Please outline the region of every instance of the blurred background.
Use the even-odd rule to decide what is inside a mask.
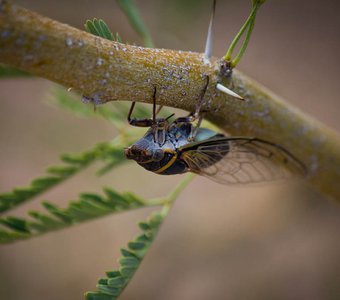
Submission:
[[[290,182],[252,187],[230,187],[217,184],[203,178],[195,178],[178,199],[142,265],[120,299],[184,299],[340,299],[340,206],[300,182]],[[319,1],[303,0],[268,1],[260,10],[250,45],[239,66],[240,70],[263,84],[288,101],[336,131],[340,131],[340,104],[338,95],[340,39],[339,2],[330,0]],[[143,209],[107,217],[78,226],[25,241],[0,247],[0,298],[9,300],[54,299],[82,299],[85,291],[94,290],[97,279],[106,271],[118,266],[119,249],[138,234],[137,221],[145,219],[151,209]],[[0,163],[1,167],[0,188],[2,192],[10,191],[13,187],[27,185],[32,178],[42,175],[48,165],[59,163],[59,153],[80,152],[91,147],[96,143],[113,139],[114,131],[110,123],[99,119],[83,119],[46,103],[53,83],[39,78],[23,79],[6,79],[0,81]],[[135,0],[142,16],[149,27],[157,47],[203,52],[212,1],[194,0]],[[110,186],[120,191],[132,191],[142,196],[152,198],[164,195],[180,180],[182,176],[159,176],[145,171],[134,163],[127,163],[102,178],[94,176],[95,165],[64,184],[11,212],[22,217],[29,209],[40,209],[40,201],[47,199],[63,207],[81,191],[100,192],[103,186]],[[118,31],[126,42],[142,44],[113,0],[98,1],[80,0],[75,1],[17,0],[16,3],[41,14],[82,29],[85,20],[95,17],[104,19],[113,31]],[[214,55],[220,57],[224,54],[231,40],[249,13],[250,1],[218,0],[214,34]]]

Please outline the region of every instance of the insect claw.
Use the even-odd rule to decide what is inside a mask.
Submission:
[[[219,83],[216,86],[217,89],[224,93],[240,100],[243,100],[244,102],[245,99],[228,88]]]

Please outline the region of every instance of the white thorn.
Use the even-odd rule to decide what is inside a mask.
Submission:
[[[204,62],[207,64],[211,63],[210,62],[210,59],[212,55],[212,32],[214,17],[216,2],[216,0],[213,0],[213,3],[212,12],[208,29],[208,31],[205,48],[204,58]]]
[[[219,83],[216,86],[216,88],[222,92],[224,92],[224,93],[241,100],[244,100],[244,98],[240,96],[228,88]]]

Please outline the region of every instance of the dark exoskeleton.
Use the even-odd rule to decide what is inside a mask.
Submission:
[[[167,118],[157,118],[156,103],[157,90],[154,86],[153,101],[153,113],[151,119],[135,119],[131,118],[135,103],[133,102],[128,115],[128,120],[131,125],[139,127],[150,127],[144,136],[134,144],[125,150],[125,154],[128,159],[132,159],[147,170],[158,174],[169,175],[191,172],[206,176],[216,181],[227,184],[233,184],[268,181],[285,178],[291,173],[304,173],[304,165],[289,152],[279,145],[254,137],[233,137],[218,133],[206,128],[200,127],[203,116],[201,112],[204,96],[209,84],[209,77],[206,77],[206,83],[198,100],[195,112],[185,117],[179,117],[172,122],[168,121],[172,115]]]

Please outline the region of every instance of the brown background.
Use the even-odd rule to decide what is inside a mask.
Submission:
[[[196,178],[178,199],[145,260],[121,299],[303,299],[340,299],[340,207],[300,183],[286,183],[254,187],[231,187],[219,185],[202,178]],[[338,1],[277,0],[268,2],[260,11],[249,48],[238,68],[304,111],[337,131],[340,130],[339,74],[340,25]],[[0,248],[0,299],[15,300],[20,299],[82,299],[82,293],[94,288],[96,281],[105,271],[117,266],[119,248],[138,233],[136,222],[145,218],[151,210],[146,209],[111,216],[72,228]],[[41,175],[48,165],[58,163],[58,154],[66,152],[78,152],[113,137],[113,129],[109,123],[98,119],[83,119],[45,104],[52,83],[42,79],[32,78],[19,80],[8,79],[0,81],[0,143],[0,190],[9,191],[12,187],[25,185],[34,177]],[[210,1],[177,1],[135,0],[152,33],[157,47],[197,51],[203,51],[210,10]],[[81,191],[99,191],[104,185],[113,187],[120,191],[129,190],[146,197],[163,196],[180,180],[180,176],[164,177],[148,173],[132,163],[120,167],[105,177],[93,177],[94,166],[61,186],[12,212],[21,217],[29,209],[39,209],[41,200],[48,199],[63,206]],[[40,13],[80,28],[86,19],[96,17],[102,18],[127,41],[141,43],[114,1],[21,1],[15,2]],[[219,57],[224,54],[230,41],[248,13],[250,1],[218,1],[215,30],[214,55]]]

